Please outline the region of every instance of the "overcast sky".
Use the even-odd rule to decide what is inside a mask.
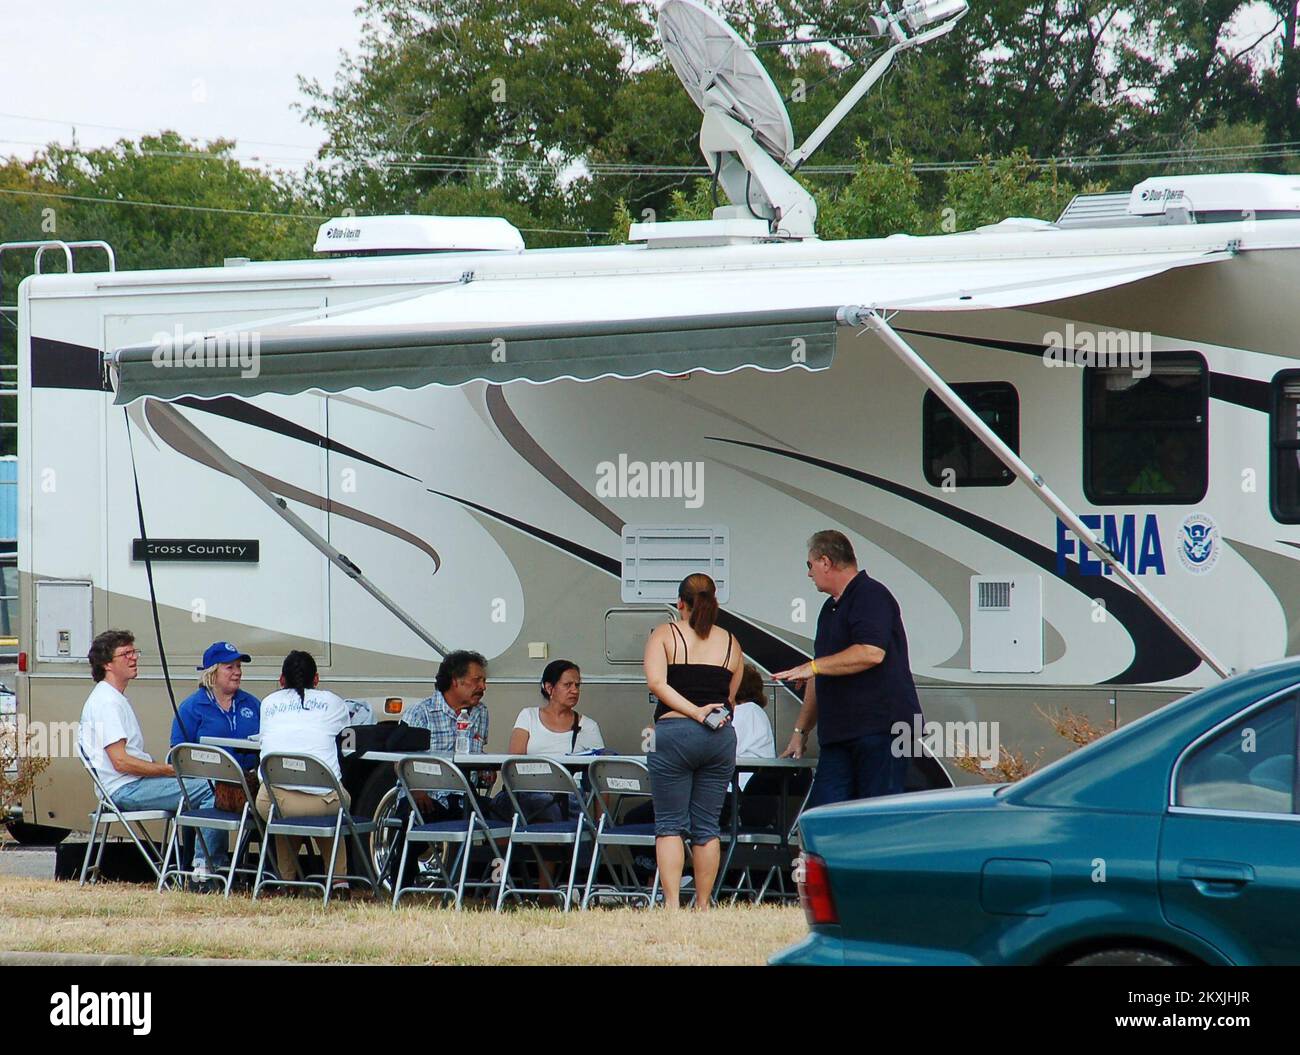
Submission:
[[[0,154],[28,158],[48,142],[71,143],[73,127],[80,146],[93,147],[169,127],[192,139],[237,138],[237,156],[277,167],[294,168],[313,155],[323,139],[319,129],[304,124],[291,104],[302,99],[295,77],[300,74],[332,84],[341,49],[357,53],[361,22],[353,10],[357,0],[226,0],[191,4],[143,0],[0,0]],[[1238,24],[1242,38],[1272,23],[1266,11],[1257,10]]]
[[[27,158],[51,140],[70,144],[74,125],[78,144],[89,148],[169,127],[191,138],[235,137],[242,157],[254,154],[281,168],[311,156],[323,139],[318,128],[304,124],[291,104],[302,99],[295,80],[298,73],[331,85],[342,48],[356,54],[361,22],[353,13],[357,0],[223,0],[219,3],[181,3],[146,0],[3,0],[0,36],[0,154]]]

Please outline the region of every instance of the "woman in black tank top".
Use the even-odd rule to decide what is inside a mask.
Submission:
[[[715,626],[718,610],[715,584],[708,575],[698,574],[685,578],[679,588],[678,621],[654,629],[647,644],[644,663],[648,687],[656,700],[654,739],[647,757],[655,810],[656,852],[666,907],[677,908],[685,854],[683,838],[691,839],[696,908],[708,908],[720,861],[719,820],[728,784],[734,771],[736,738],[729,717],[743,669],[743,654],[731,634]],[[714,711],[724,714],[722,721],[709,720]]]

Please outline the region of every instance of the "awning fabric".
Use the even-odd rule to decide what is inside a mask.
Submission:
[[[153,344],[116,349],[113,355],[118,404],[149,396],[163,399],[317,391],[458,386],[477,381],[500,384],[702,372],[723,373],[745,368],[773,371],[829,368],[836,348],[836,312],[843,304],[930,311],[1002,308],[1042,303],[1137,281],[1173,268],[1225,259],[1226,252],[1177,252],[888,262],[702,269],[662,269],[494,275],[463,283],[443,283],[411,298],[291,325],[251,327],[241,346],[227,333],[163,356]]]

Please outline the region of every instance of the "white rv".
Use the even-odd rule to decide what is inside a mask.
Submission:
[[[1034,749],[1056,740],[1037,708],[1067,706],[1100,722],[1128,720],[1233,670],[1295,652],[1300,619],[1300,373],[1293,298],[1300,285],[1300,179],[1254,175],[1151,180],[1123,196],[1077,201],[1057,224],[1013,220],[968,234],[822,243],[810,234],[798,196],[740,142],[733,94],[715,105],[712,86],[703,92],[705,155],[744,202],[701,224],[637,225],[627,246],[529,252],[504,221],[344,217],[321,228],[321,259],[206,269],[32,276],[19,288],[21,709],[30,721],[75,721],[90,686],[85,654],[94,632],[131,627],[145,656],[130,692],[152,750],[162,754],[170,722],[147,570],[177,697],[187,693],[204,646],[226,638],[253,656],[243,687],[269,692],[288,648],[312,651],[330,688],[375,703],[423,698],[446,648],[471,647],[490,659],[491,750],[502,748],[547,659],[569,657],[583,668],[582,711],[598,719],[612,747],[636,752],[651,715],[639,664],[647,630],[663,618],[685,572],[709,570],[746,655],[770,673],[809,657],[820,599],[804,574],[806,538],[831,525],[853,538],[862,564],[899,598],[927,719],[998,722],[1001,743]],[[74,760],[58,759],[22,810],[27,822],[70,829],[84,823],[90,791]],[[776,687],[769,712],[784,745],[799,701]],[[734,164],[760,177],[735,191]],[[775,151],[750,121],[750,142]]]

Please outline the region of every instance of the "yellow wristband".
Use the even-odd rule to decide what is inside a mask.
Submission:
[[[820,674],[817,668],[815,657],[810,662],[811,670],[814,675]]]

